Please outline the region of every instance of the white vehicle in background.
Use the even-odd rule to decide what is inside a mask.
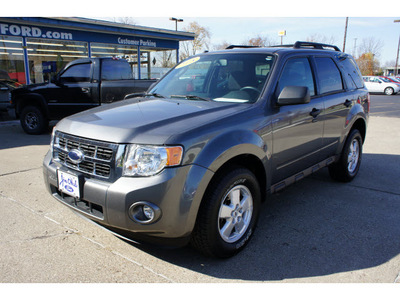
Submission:
[[[400,87],[399,85],[389,81],[390,80],[377,76],[363,76],[364,81],[367,88],[370,93],[383,93],[387,95],[393,95],[399,92],[400,91]]]

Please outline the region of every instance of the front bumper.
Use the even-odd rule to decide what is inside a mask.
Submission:
[[[157,175],[149,177],[120,177],[114,182],[107,182],[84,175],[75,170],[70,170],[53,160],[49,151],[45,157],[43,164],[44,180],[47,188],[51,195],[62,203],[95,222],[119,234],[129,238],[143,240],[147,237],[154,241],[166,239],[184,239],[189,237],[195,223],[198,209],[203,195],[207,186],[213,175],[208,169],[195,165],[190,165],[173,168],[167,168]],[[129,209],[133,204],[142,201],[150,202],[161,209],[161,217],[152,224],[141,224],[133,220],[129,215]],[[75,199],[60,192],[58,188],[57,169],[80,176],[81,182],[81,199]]]

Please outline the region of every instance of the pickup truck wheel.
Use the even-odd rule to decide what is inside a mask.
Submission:
[[[44,132],[48,126],[49,123],[47,119],[39,108],[35,106],[26,106],[22,111],[20,117],[20,122],[23,129],[26,133],[31,134],[40,134]]]
[[[246,169],[239,167],[222,174],[212,181],[205,195],[200,209],[195,228],[192,234],[192,244],[205,255],[223,258],[230,257],[241,251],[249,241],[255,229],[258,217],[261,197],[260,188],[257,180],[253,173]]]
[[[332,178],[338,181],[349,182],[353,180],[357,174],[361,163],[362,153],[362,138],[360,132],[355,128],[350,134],[347,139],[344,147],[342,152],[340,160],[336,163],[329,166],[329,172]]]
[[[388,88],[385,88],[384,93],[387,95],[393,95],[394,93],[394,89],[390,87],[386,87]]]

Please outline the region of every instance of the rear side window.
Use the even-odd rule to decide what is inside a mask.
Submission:
[[[343,66],[345,71],[352,80],[356,87],[359,88],[363,88],[364,86],[363,79],[360,72],[358,67],[356,63],[353,58],[349,57],[348,57],[343,61],[341,63]]]
[[[133,79],[132,70],[130,66],[126,61],[112,60],[103,60],[102,63],[102,71],[101,76],[102,80],[122,80]]]
[[[315,58],[318,75],[318,79],[320,86],[320,94],[335,92],[343,90],[343,84],[340,71],[332,59],[328,57],[318,57]]]

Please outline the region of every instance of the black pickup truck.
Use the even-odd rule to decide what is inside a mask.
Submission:
[[[25,132],[29,134],[41,134],[47,129],[49,120],[58,120],[70,115],[104,104],[124,99],[127,94],[138,93],[146,91],[157,80],[137,80],[133,79],[132,70],[129,64],[126,60],[113,58],[88,58],[75,60],[66,65],[50,82],[38,84],[32,84],[16,89],[12,91],[11,114],[20,119],[21,125]]]

